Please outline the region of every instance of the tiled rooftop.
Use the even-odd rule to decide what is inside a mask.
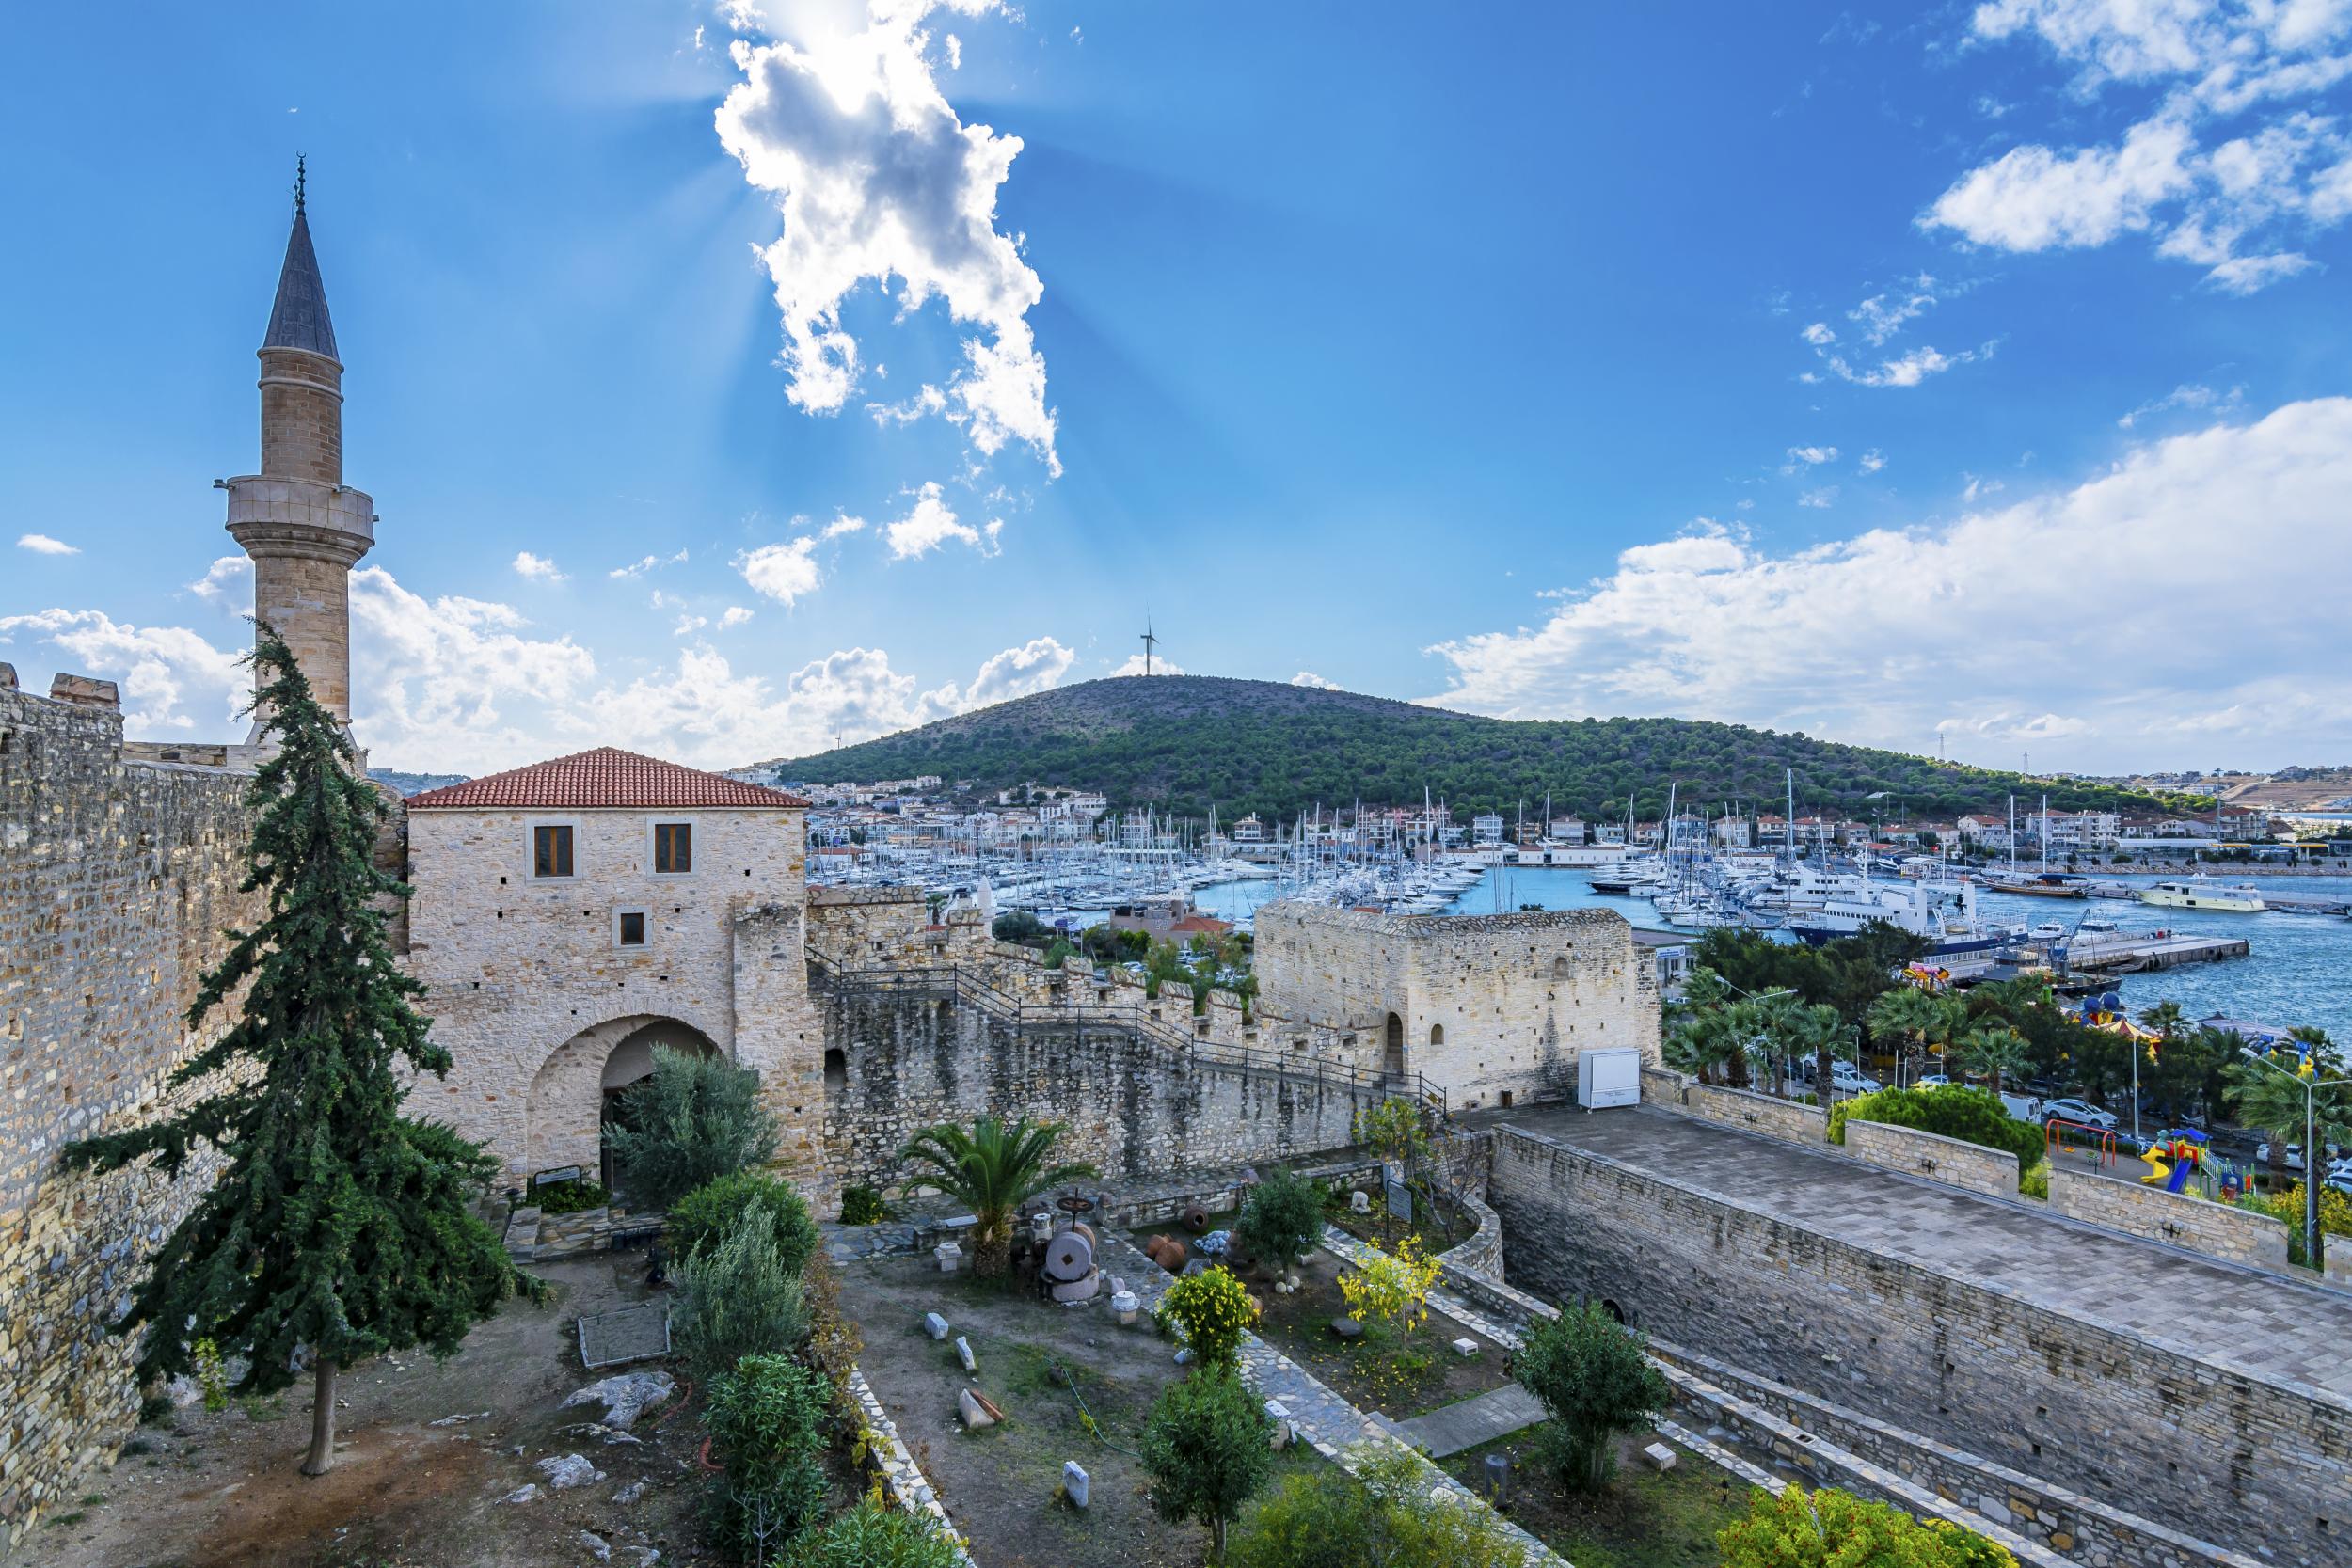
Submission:
[[[804,808],[809,802],[794,795],[610,747],[605,747],[418,794],[405,802],[409,811],[445,809],[747,808]]]

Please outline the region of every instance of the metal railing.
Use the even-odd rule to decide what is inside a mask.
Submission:
[[[1146,1004],[1034,1003],[1016,997],[968,968],[955,964],[847,970],[812,953],[806,958],[812,981],[835,994],[869,996],[918,996],[967,1003],[1022,1035],[1031,1028],[1114,1030],[1192,1064],[1228,1068],[1322,1088],[1338,1088],[1380,1099],[1406,1099],[1427,1109],[1441,1125],[1450,1119],[1446,1089],[1417,1072],[1399,1074],[1202,1038],[1154,1015]],[[1082,990],[1095,989],[1091,979],[1069,982]]]

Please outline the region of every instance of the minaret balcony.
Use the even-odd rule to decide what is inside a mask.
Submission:
[[[216,483],[228,495],[227,529],[251,555],[310,555],[352,563],[373,547],[376,517],[371,495],[353,488],[297,479],[268,476],[242,476]]]

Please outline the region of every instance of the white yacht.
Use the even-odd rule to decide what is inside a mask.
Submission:
[[[2185,879],[2159,881],[2139,895],[2142,902],[2150,905],[2233,912],[2261,912],[2268,907],[2260,891],[2249,883],[2221,883],[2201,874]]]

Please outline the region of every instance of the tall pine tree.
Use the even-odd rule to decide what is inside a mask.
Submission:
[[[373,1355],[420,1345],[445,1356],[512,1291],[539,1288],[517,1273],[472,1203],[498,1172],[493,1157],[443,1124],[405,1117],[401,1066],[444,1075],[451,1062],[411,1002],[424,988],[397,969],[387,938],[386,903],[410,890],[371,862],[384,802],[352,769],[353,755],[336,718],[317,702],[287,645],[263,623],[251,659],[262,676],[255,704],[278,748],[260,770],[247,799],[258,816],[243,888],[265,895],[266,915],[207,976],[186,1020],[192,1029],[244,988],[233,1024],[175,1071],[171,1084],[209,1091],[168,1119],[69,1145],[66,1164],[109,1171],[145,1160],[174,1177],[206,1146],[226,1157],[220,1178],[162,1247],[116,1332],[150,1329],[140,1367],[146,1376],[188,1371],[199,1339],[249,1361],[237,1390],[266,1394],[291,1385],[307,1364],[315,1383],[312,1443],[302,1472],[322,1475],[333,1462],[337,1373]]]

